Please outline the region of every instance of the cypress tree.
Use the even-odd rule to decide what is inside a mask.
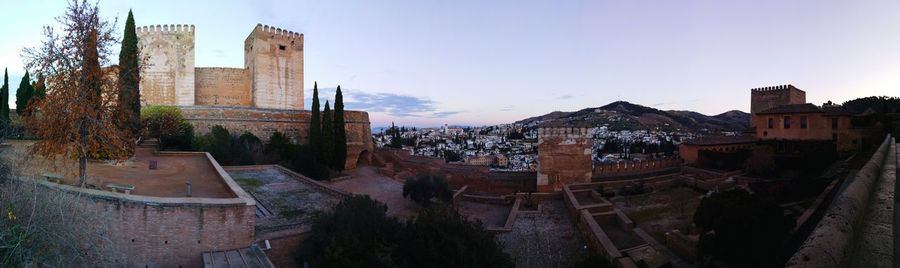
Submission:
[[[16,92],[16,98],[15,102],[17,114],[21,116],[27,115],[28,111],[28,105],[33,93],[33,89],[31,85],[30,76],[28,70],[22,78],[19,86]]]
[[[340,172],[343,171],[347,156],[347,139],[345,125],[343,99],[340,86],[338,86],[336,92],[334,110],[334,162],[334,168]]]
[[[134,135],[138,135],[140,130],[140,94],[139,89],[140,73],[138,60],[139,60],[136,31],[133,15],[131,10],[129,10],[119,56],[118,91],[118,105],[124,121],[121,125],[126,129],[130,130]]]
[[[4,75],[4,82],[2,87],[0,87],[0,121],[9,122],[9,97],[8,76],[8,72],[5,68]]]
[[[321,158],[322,154],[319,149],[322,142],[322,130],[320,108],[319,100],[318,95],[317,82],[314,82],[314,88],[312,100],[311,114],[309,130],[309,145],[317,157]]]
[[[329,105],[329,103],[326,99],[326,102],[322,116],[322,143],[320,148],[322,154],[321,163],[329,167],[333,167],[334,153],[333,154],[334,144],[334,134],[332,120],[332,114]]]
[[[39,99],[43,99],[45,96],[46,92],[46,88],[44,77],[39,71],[37,75],[36,81],[32,86],[33,89],[32,100]]]

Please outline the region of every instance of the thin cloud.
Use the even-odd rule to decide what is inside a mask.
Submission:
[[[570,99],[575,97],[571,95],[564,95],[559,97],[558,98],[558,99],[565,100]]]
[[[431,118],[445,118],[449,116],[455,115],[463,112],[461,111],[446,111],[442,112],[438,112],[432,113]]]
[[[354,89],[343,89],[345,108],[349,110],[360,110],[370,112],[385,113],[392,116],[398,117],[443,118],[463,112],[461,111],[439,111],[436,107],[436,103],[428,98],[415,96],[390,93],[370,93]],[[336,88],[320,88],[319,93],[320,101],[333,101]],[[307,98],[306,103],[311,103],[312,90],[308,89],[305,95]]]
[[[501,107],[501,108],[497,110],[503,112],[513,111],[515,107],[513,106],[504,106],[506,107]]]

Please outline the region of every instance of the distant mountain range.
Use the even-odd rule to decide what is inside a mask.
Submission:
[[[691,111],[666,111],[622,101],[617,101],[601,107],[593,108],[588,108],[573,112],[562,112],[558,111],[543,115],[525,119],[516,122],[532,128],[542,124],[548,123],[556,125],[575,125],[608,126],[613,130],[633,130],[654,129],[658,128],[662,130],[683,130],[696,132],[707,131],[742,131],[749,127],[750,115],[744,112],[735,110],[712,116],[706,115]]]

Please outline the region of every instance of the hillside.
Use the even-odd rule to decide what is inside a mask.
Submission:
[[[666,130],[684,130],[696,132],[705,131],[742,131],[748,127],[750,119],[749,114],[735,110],[712,116],[706,115],[691,111],[666,111],[621,101],[617,101],[604,106],[593,108],[588,108],[573,112],[562,112],[558,111],[543,115],[525,119],[515,122],[531,127],[537,126],[541,124],[568,125],[580,125],[589,124],[593,126],[608,126],[612,129],[617,130],[659,129]]]

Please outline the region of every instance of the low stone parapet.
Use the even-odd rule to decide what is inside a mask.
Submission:
[[[893,267],[893,259],[893,219],[894,190],[893,183],[896,179],[896,145],[892,137],[889,135],[867,163],[857,174],[844,190],[837,195],[822,219],[807,239],[787,263],[785,267],[849,267],[860,264],[873,267]],[[880,231],[872,235],[873,228]],[[877,239],[878,235],[888,239]],[[866,255],[863,259],[861,255]]]

